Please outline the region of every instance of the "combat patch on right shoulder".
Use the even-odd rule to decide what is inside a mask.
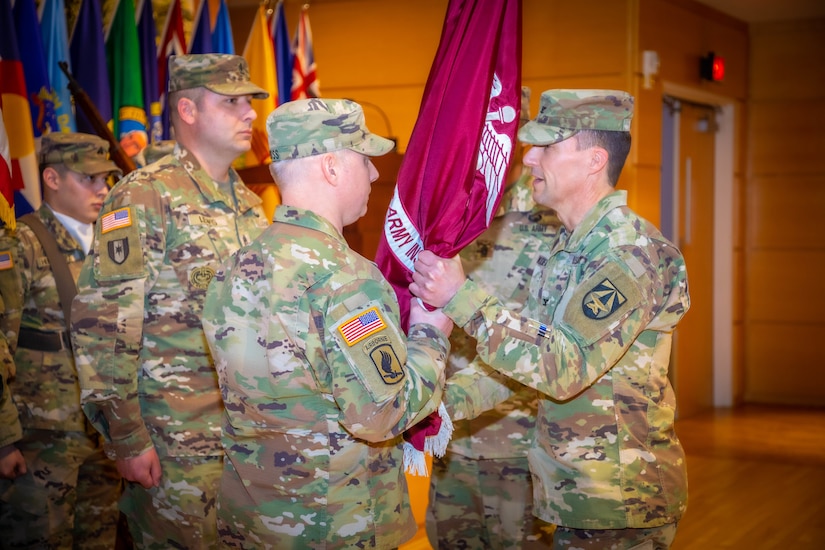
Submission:
[[[13,257],[10,250],[0,250],[0,271],[3,271],[11,269],[14,267],[14,262]]]
[[[96,276],[97,280],[117,280],[141,277],[144,273],[143,256],[139,227],[138,213],[134,205],[117,209],[103,215],[98,222],[99,226],[98,257]]]

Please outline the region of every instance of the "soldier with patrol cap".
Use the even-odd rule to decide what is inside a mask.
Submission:
[[[251,147],[251,125],[256,115],[251,102],[269,93],[250,81],[247,63],[240,55],[204,54],[170,57],[168,105],[177,143],[172,154],[132,173],[115,186],[106,201],[96,226],[97,244],[83,266],[72,314],[74,341],[85,413],[106,439],[105,449],[127,482],[121,502],[136,548],[216,548],[217,542],[215,503],[223,456],[220,439],[222,404],[216,372],[203,334],[200,316],[206,289],[220,264],[239,248],[251,242],[268,224],[259,198],[244,185],[231,163]]]
[[[523,157],[533,176],[533,196],[537,203],[555,209],[563,225],[558,236],[539,252],[530,268],[529,293],[519,308],[507,308],[465,277],[459,259],[443,259],[426,250],[419,255],[410,292],[442,310],[478,342],[479,357],[494,369],[544,394],[540,398],[535,440],[528,457],[534,484],[534,514],[555,525],[554,548],[669,548],[688,500],[685,455],[674,430],[675,397],[667,376],[673,330],[690,306],[683,254],[652,225],[627,207],[626,192],[614,190],[630,147],[633,97],[616,90],[548,90],[541,95],[539,115],[519,129],[519,140],[534,146]]]
[[[267,125],[272,163],[269,169],[283,196],[271,226],[251,245],[241,249],[216,277],[207,293],[203,316],[205,332],[217,366],[224,399],[223,443],[227,453],[218,501],[218,522],[222,548],[395,548],[413,536],[417,528],[410,507],[403,467],[403,432],[439,407],[451,322],[440,312],[429,313],[415,302],[411,305],[409,334],[404,336],[395,292],[374,264],[350,249],[341,232],[365,214],[370,188],[379,175],[370,158],[391,151],[393,143],[368,131],[361,106],[349,100],[315,98],[284,103],[269,115]]]
[[[10,363],[15,371],[8,384],[18,413],[12,422],[0,424],[0,440],[6,444],[0,451],[0,463],[19,452],[26,464],[0,481],[0,527],[4,547],[92,548],[109,549],[114,548],[118,514],[117,501],[121,492],[121,478],[113,462],[104,455],[102,439],[81,411],[81,393],[69,335],[68,314],[83,260],[93,245],[94,223],[109,190],[109,176],[121,171],[108,157],[109,143],[97,136],[79,133],[49,133],[42,138],[39,158],[44,202],[36,212],[18,219],[16,252],[8,260],[20,275],[22,308],[3,312],[9,316],[8,348],[1,348],[3,353],[14,353]],[[17,430],[22,436],[9,447],[7,433]]]

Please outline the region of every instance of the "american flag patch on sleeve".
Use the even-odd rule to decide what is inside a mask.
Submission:
[[[132,225],[132,220],[130,210],[127,206],[113,211],[105,215],[101,219],[101,234],[105,234],[109,231],[124,227],[128,227]]]
[[[386,325],[376,306],[369,309],[346,321],[337,328],[349,347],[369,336],[385,328]]]
[[[7,270],[12,268],[14,264],[13,263],[13,259],[10,251],[6,250],[4,251],[0,251],[0,270]]]

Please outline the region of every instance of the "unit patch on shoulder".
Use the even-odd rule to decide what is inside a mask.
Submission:
[[[367,343],[364,348],[372,361],[377,371],[384,383],[390,385],[395,384],[403,380],[405,375],[399,359],[391,343],[388,342],[379,336],[374,340]]]
[[[98,257],[95,268],[96,276],[99,280],[120,280],[138,277],[144,275],[143,255],[139,230],[138,213],[135,206],[128,206],[114,210],[103,215],[98,221],[100,230],[99,241],[97,245]]]
[[[606,265],[581,282],[575,289],[563,312],[563,321],[580,335],[586,345],[593,343],[615,328],[615,324],[642,302],[642,296],[639,282],[617,263],[611,263]]]
[[[387,326],[377,307],[372,307],[345,321],[337,328],[347,345],[351,346],[373,334],[382,330]]]
[[[14,263],[12,255],[9,250],[0,251],[0,271],[11,269],[14,267]]]
[[[130,210],[127,206],[113,211],[103,216],[100,221],[101,225],[101,234],[105,234],[108,232],[120,228],[132,226],[132,218]]]
[[[582,310],[585,316],[591,319],[602,319],[608,317],[628,300],[609,278],[604,278],[601,282],[596,285],[592,290],[585,295],[582,301]]]

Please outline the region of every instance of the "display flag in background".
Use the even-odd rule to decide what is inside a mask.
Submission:
[[[424,91],[419,112],[404,159],[400,167],[395,192],[390,204],[376,254],[376,263],[396,291],[405,331],[408,326],[411,275],[416,257],[423,248],[443,257],[452,257],[487,228],[498,206],[513,153],[521,100],[521,0],[449,0],[439,45]],[[440,457],[445,451],[452,429],[443,404],[438,411],[406,432],[404,467],[411,474],[426,474],[425,452]]]
[[[276,94],[277,86],[274,53],[264,6],[260,5],[256,13],[243,53],[249,67],[250,80],[268,91],[270,95],[267,99],[259,100],[253,100],[252,104],[258,116],[252,124],[252,149],[236,161],[236,167],[245,168],[269,163],[270,159],[268,142],[266,130],[266,118],[276,105]]]
[[[166,105],[166,91],[168,87],[168,60],[171,55],[186,55],[186,46],[180,0],[173,0],[169,6],[158,52],[158,83],[162,113],[163,139],[170,139],[169,110]]]
[[[47,76],[54,93],[54,107],[57,124],[61,132],[76,132],[75,116],[72,107],[71,94],[68,88],[68,79],[58,65],[60,61],[66,62],[71,73],[71,65],[68,42],[68,34],[66,24],[66,16],[64,0],[44,0],[40,7],[40,25],[45,55]]]
[[[163,139],[163,133],[158,75],[156,36],[156,27],[153,14],[151,0],[139,0],[137,15],[137,29],[140,55],[144,106],[146,107],[148,142],[155,143]]]
[[[201,0],[194,21],[194,28],[188,49],[188,53],[193,54],[204,54],[213,52],[213,46],[210,14],[208,5],[210,0]]]
[[[40,201],[39,193],[32,195],[33,204],[26,200],[20,192],[28,187],[32,189],[39,189],[39,177],[31,115],[28,99],[23,66],[19,54],[16,29],[10,0],[0,0],[0,77],[0,93],[2,97],[4,125],[8,136],[9,155],[12,174],[11,185],[14,196],[13,201],[21,206],[15,212],[22,215],[20,209],[25,208],[27,212],[39,207]],[[10,208],[6,210],[0,209],[0,214],[10,228],[15,226],[15,220],[9,216],[14,212]]]
[[[212,34],[212,47],[214,52],[218,53],[231,54],[235,54],[234,44],[234,40],[228,10],[225,0],[220,0],[220,4]]]
[[[41,33],[34,0],[16,0],[13,10],[18,49],[23,68],[32,120],[36,149],[42,136],[58,129],[57,119],[55,113],[55,93],[49,82]]]
[[[115,13],[106,37],[106,53],[112,93],[112,105],[114,118],[113,133],[128,157],[136,156],[148,143],[146,111],[144,105],[140,54],[136,22],[136,12],[133,0],[119,0]]]
[[[103,121],[112,126],[112,105],[107,65],[106,60],[104,35],[100,2],[93,0],[82,0],[74,27],[70,35],[70,56],[73,75],[97,109]],[[76,109],[77,131],[85,133],[96,134],[94,125],[88,119],[82,109]]]
[[[11,227],[13,229],[16,225],[14,214],[13,205],[14,186],[12,180],[12,170],[11,166],[12,162],[8,136],[5,127],[5,123],[3,117],[3,107],[2,94],[0,94],[0,221],[3,225]]]
[[[271,32],[275,54],[277,85],[277,105],[287,102],[291,99],[293,65],[294,61],[284,14],[283,1],[279,1],[277,5],[274,13],[271,19]]]
[[[304,5],[300,14],[293,47],[293,74],[291,88],[291,98],[294,100],[321,96],[314,55],[312,36],[308,13],[308,5]]]

